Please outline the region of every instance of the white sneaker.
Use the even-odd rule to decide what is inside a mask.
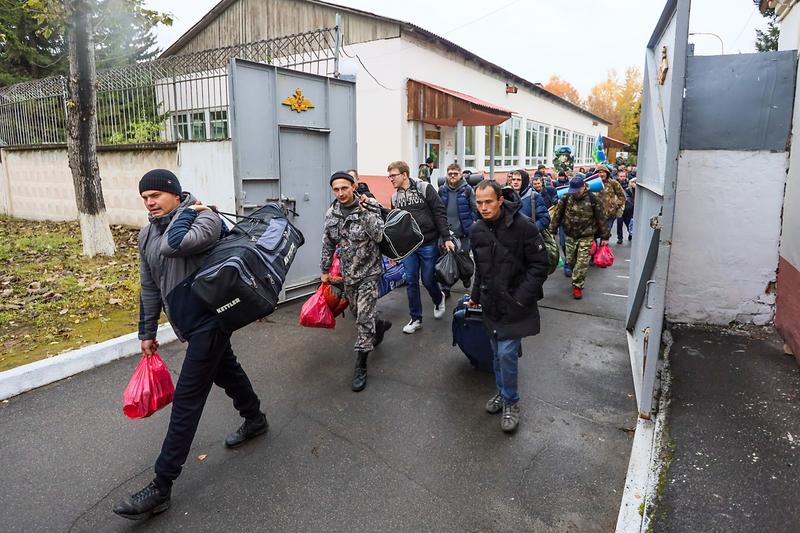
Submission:
[[[439,319],[443,316],[444,316],[446,309],[445,296],[443,292],[442,294],[442,299],[439,305],[434,307],[434,317],[435,319]]]
[[[411,334],[418,330],[422,328],[421,320],[415,320],[411,319],[409,323],[402,328],[404,333]]]

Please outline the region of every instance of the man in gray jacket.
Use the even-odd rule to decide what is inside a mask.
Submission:
[[[267,419],[260,409],[260,402],[231,348],[229,332],[223,331],[216,315],[206,309],[191,291],[191,279],[209,251],[223,235],[223,224],[219,217],[187,192],[183,192],[176,176],[168,170],[154,169],[144,175],[139,184],[139,192],[149,213],[149,223],[139,233],[141,287],[139,333],[142,353],[150,357],[158,348],[156,333],[162,306],[179,339],[188,343],[184,362],[176,385],[168,431],[155,466],[155,479],[144,488],[114,506],[113,512],[125,518],[138,520],[169,509],[172,483],[179,475],[188,455],[208,395],[213,383],[223,388],[244,420],[240,428],[226,438],[225,445],[231,449],[268,430]]]

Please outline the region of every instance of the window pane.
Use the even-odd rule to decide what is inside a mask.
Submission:
[[[465,130],[465,156],[475,155],[475,127],[466,127]]]
[[[207,139],[206,132],[205,113],[202,112],[198,113],[191,113],[191,140],[203,140]]]
[[[173,131],[174,141],[187,140],[189,137],[188,127],[187,116],[186,114],[178,114],[172,116]]]
[[[218,111],[210,111],[210,119],[211,139],[228,139],[227,111],[223,110]]]

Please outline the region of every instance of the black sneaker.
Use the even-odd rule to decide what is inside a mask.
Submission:
[[[228,448],[235,448],[241,446],[249,440],[255,437],[266,433],[268,429],[268,423],[264,413],[260,413],[258,417],[251,419],[246,419],[242,425],[234,432],[229,435],[225,440],[225,446]]]
[[[622,238],[618,238],[617,240],[617,244],[619,245],[623,244],[623,240]]]
[[[376,321],[376,329],[375,336],[373,344],[373,348],[377,348],[379,344],[381,344],[384,339],[384,336],[387,331],[391,329],[392,325],[392,322],[387,320],[380,320],[380,319]]]
[[[112,510],[117,515],[130,520],[140,520],[165,511],[170,508],[170,493],[163,494],[153,481],[145,487],[124,500],[115,504]]]

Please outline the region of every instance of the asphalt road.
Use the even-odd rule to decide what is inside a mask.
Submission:
[[[525,340],[520,368],[521,422],[518,432],[510,436],[500,432],[499,418],[483,412],[484,403],[495,392],[493,376],[473,370],[461,352],[451,345],[450,320],[433,320],[431,301],[424,299],[424,329],[411,336],[399,331],[408,318],[404,288],[380,300],[381,311],[396,324],[370,359],[368,388],[360,394],[351,393],[353,319],[341,319],[335,331],[306,329],[296,325],[300,303],[285,304],[266,321],[249,326],[233,335],[234,348],[261,398],[271,426],[267,435],[237,450],[225,450],[222,439],[241,422],[222,390],[212,389],[188,462],[172,493],[172,509],[144,523],[129,522],[110,513],[114,502],[149,482],[170,414],[168,408],[145,420],[130,421],[122,415],[121,394],[139,358],[127,358],[0,403],[0,523],[4,531],[554,531],[608,531],[614,528],[623,488],[636,412],[623,326],[629,245],[616,246],[617,263],[607,270],[591,269],[583,301],[571,299],[569,282],[559,271],[548,280],[541,306],[543,333]],[[181,344],[161,347],[165,361],[176,376],[184,354]]]

